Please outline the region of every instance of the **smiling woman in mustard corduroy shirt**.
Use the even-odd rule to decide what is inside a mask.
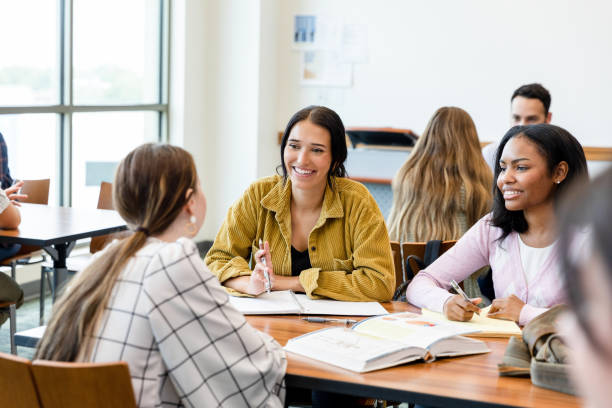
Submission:
[[[291,290],[304,293],[314,298],[324,297],[349,301],[386,301],[391,299],[395,285],[392,256],[384,219],[374,199],[363,185],[346,178],[344,163],[347,151],[344,127],[340,118],[334,111],[322,106],[310,106],[295,113],[286,127],[281,144],[281,168],[283,174],[264,178],[253,183],[230,209],[205,260],[208,267],[232,294],[257,295],[265,291],[264,265],[261,259],[265,257],[272,290]],[[258,244],[260,237],[264,242],[262,249]],[[249,265],[252,256],[254,268]]]

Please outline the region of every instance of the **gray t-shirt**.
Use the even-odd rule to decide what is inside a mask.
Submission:
[[[491,169],[494,174],[495,168],[495,163],[496,153],[500,143],[500,141],[499,140],[489,144],[482,148],[482,153],[485,160]]]

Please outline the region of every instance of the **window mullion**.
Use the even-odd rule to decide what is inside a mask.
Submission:
[[[72,176],[71,166],[72,160],[72,129],[73,95],[72,82],[73,74],[72,70],[73,50],[73,0],[60,0],[61,7],[61,16],[62,20],[60,26],[62,31],[60,37],[61,44],[60,59],[60,82],[61,104],[65,109],[61,117],[60,149],[59,147],[59,171],[60,205],[67,206],[71,206]]]

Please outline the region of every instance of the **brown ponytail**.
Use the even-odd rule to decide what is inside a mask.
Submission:
[[[113,186],[113,202],[116,209],[125,221],[136,229],[135,233],[120,241],[112,243],[103,256],[98,258],[75,277],[68,291],[58,300],[44,336],[39,343],[35,358],[59,361],[85,361],[89,359],[93,345],[92,339],[96,331],[115,284],[126,263],[137,251],[143,247],[149,235],[155,236],[164,232],[178,216],[188,201],[187,190],[195,191],[197,187],[197,174],[192,156],[182,148],[164,144],[145,144],[130,152],[119,164]]]

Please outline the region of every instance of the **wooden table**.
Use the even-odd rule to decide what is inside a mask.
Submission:
[[[67,277],[66,260],[78,239],[86,238],[103,235],[127,229],[125,222],[114,210],[88,209],[65,207],[56,207],[44,205],[22,203],[20,208],[21,216],[21,224],[17,230],[0,230],[0,243],[23,244],[38,246],[42,247],[53,259],[54,275],[54,288],[58,288],[61,283],[65,281]],[[53,290],[53,301],[57,291]]]
[[[358,396],[446,407],[550,407],[560,408],[580,406],[580,400],[573,396],[533,386],[528,378],[499,377],[496,365],[501,361],[508,339],[483,338],[492,352],[485,354],[444,359],[430,363],[414,363],[361,374],[293,354],[287,352],[288,360],[286,382],[287,388],[304,388],[341,393]],[[305,333],[325,327],[323,324],[305,322],[295,315],[285,316],[247,316],[247,320],[256,328],[273,336],[283,347],[289,339]],[[418,311],[416,307],[400,302],[382,303],[389,312]]]

